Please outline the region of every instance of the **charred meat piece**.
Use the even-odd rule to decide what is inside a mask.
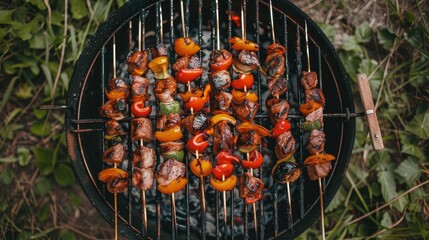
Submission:
[[[259,146],[261,143],[261,136],[255,131],[251,130],[251,131],[240,133],[238,135],[236,145],[240,152],[244,152],[249,153],[254,150],[259,148]]]
[[[137,76],[132,76],[133,80],[131,86],[131,91],[133,96],[146,96],[148,93],[148,89],[150,84],[149,79],[143,77]]]
[[[258,68],[260,65],[259,60],[255,52],[251,51],[241,50],[233,57],[233,67],[236,72],[247,73]]]
[[[307,144],[307,149],[312,155],[317,154],[323,152],[326,139],[325,138],[325,133],[322,131],[316,129],[316,130],[311,131],[308,143]]]
[[[161,80],[157,80],[155,83],[154,89],[153,90],[156,96],[161,102],[166,103],[170,103],[174,102],[174,99],[177,92],[177,82],[171,77],[169,77],[169,78]]]
[[[168,114],[170,115],[162,115],[157,118],[156,124],[156,128],[161,131],[165,131],[175,127],[176,126],[181,124],[181,118],[179,114],[173,113]]]
[[[110,193],[121,193],[125,192],[128,188],[128,179],[126,178],[118,178],[111,180],[106,183],[107,189]]]
[[[257,112],[259,105],[259,104],[255,102],[249,101],[246,99],[239,103],[238,103],[234,101],[232,103],[232,109],[235,115],[240,121],[245,122],[252,122]]]
[[[240,185],[239,194],[241,198],[251,197],[257,195],[261,192],[264,187],[264,183],[259,179],[255,177],[251,174],[248,172],[244,172],[240,178]]]
[[[228,51],[224,49],[220,50],[217,50],[213,51],[210,55],[210,61],[209,63],[211,68],[216,67],[222,65],[224,65],[225,62],[228,61],[232,60],[232,54]]]
[[[274,124],[278,121],[287,119],[290,107],[290,106],[287,100],[282,98],[271,98],[267,99],[266,104],[269,116],[270,116],[271,120]]]
[[[212,114],[216,114],[221,113],[231,114],[231,106],[232,98],[233,98],[231,94],[223,91],[214,91],[210,93],[210,110]]]
[[[215,155],[219,152],[221,151],[225,151],[229,152],[233,150],[234,145],[233,138],[233,134],[227,122],[228,121],[220,121],[214,126],[213,141],[213,152]]]
[[[285,54],[286,52],[286,48],[283,46],[277,43],[272,43],[274,44],[269,45],[267,50],[267,54],[270,55],[276,53],[280,53]]]
[[[133,165],[137,167],[146,168],[154,168],[156,159],[154,150],[155,149],[144,146],[140,146],[134,150],[133,155]]]
[[[109,148],[103,153],[102,158],[103,161],[109,164],[119,164],[124,160],[126,153],[126,149],[124,144],[120,143],[119,143]]]
[[[329,161],[324,163],[312,165],[307,165],[307,172],[310,179],[311,180],[318,180],[319,178],[323,178],[327,176],[331,170],[332,168],[331,161]]]
[[[104,105],[100,107],[100,115],[103,117],[115,120],[120,120],[125,118],[128,112],[128,106],[125,99],[123,98],[120,98],[116,99],[107,101]]]
[[[126,133],[123,130],[121,125],[118,121],[114,120],[108,120],[106,123],[106,134],[109,135],[122,135]]]
[[[291,183],[296,181],[300,176],[302,171],[298,164],[294,162],[288,161],[282,161],[277,163],[274,167],[272,171],[272,175],[274,180],[282,184],[285,184],[289,182]]]
[[[164,143],[159,144],[161,153],[173,151],[178,151],[183,150],[184,146],[184,143],[182,142],[164,142]]]
[[[201,62],[198,56],[194,54],[195,55],[193,55],[189,58],[189,62],[187,67],[190,69],[198,69],[202,67],[201,64]]]
[[[190,58],[189,56],[184,56],[180,58],[173,64],[172,68],[176,71],[179,71],[188,67],[189,62]]]
[[[284,74],[285,70],[285,55],[282,53],[273,53],[268,55],[265,62],[265,66],[264,70],[268,76],[272,77],[277,76],[281,76]]]
[[[159,167],[159,169],[156,175],[156,179],[159,185],[167,185],[174,180],[180,177],[184,177],[186,172],[186,167],[184,163],[179,162],[172,159],[168,159],[168,160],[163,162]]]
[[[127,61],[128,69],[129,74],[136,76],[140,76],[144,74],[147,70],[148,57],[148,53],[145,51],[130,51],[127,57]]]
[[[323,105],[325,102],[325,98],[322,89],[318,88],[313,88],[305,91],[306,101],[307,102],[313,100]]]
[[[134,141],[142,140],[145,142],[149,142],[153,141],[153,137],[152,126],[151,120],[147,118],[135,118],[131,120],[131,139]]]
[[[302,72],[302,74],[301,83],[305,90],[311,89],[316,87],[318,83],[317,74],[316,72]]]
[[[129,87],[129,82],[121,78],[114,78],[110,80],[109,79],[108,85],[111,91],[112,90],[127,89],[128,91]]]
[[[267,82],[269,90],[272,96],[276,97],[279,96],[283,95],[288,89],[288,83],[286,78],[279,76],[277,77],[268,78]]]
[[[197,112],[197,113],[190,115],[183,119],[182,124],[182,125],[188,132],[189,133],[194,135],[199,132],[207,128],[209,124],[209,123],[207,115],[202,111]]]
[[[229,87],[231,83],[231,80],[229,72],[226,70],[221,70],[219,71],[215,71],[210,73],[209,78],[209,82],[212,90],[221,90],[225,89]]]
[[[281,159],[291,157],[294,153],[296,149],[296,142],[291,132],[287,131],[277,137],[276,136],[275,152],[277,159]]]
[[[147,190],[152,188],[154,180],[154,172],[152,169],[148,168],[139,168],[134,166],[133,169],[134,169],[134,173],[132,179],[132,185],[136,187],[143,190]]]
[[[152,48],[151,47],[152,59],[153,59],[157,57],[164,56],[168,56],[168,48],[162,43],[161,43],[156,46],[156,49]]]
[[[323,109],[324,108],[320,107],[319,108],[315,110],[306,116],[306,121],[313,122],[319,120],[322,125],[323,125]]]

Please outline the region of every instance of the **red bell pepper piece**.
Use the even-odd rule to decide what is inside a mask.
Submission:
[[[219,164],[239,164],[241,160],[239,157],[227,151],[220,151],[216,156],[216,163]]]
[[[189,82],[193,81],[200,76],[201,76],[204,70],[202,68],[196,69],[192,69],[184,68],[177,72],[175,79],[176,81],[183,84],[187,84]]]
[[[197,112],[203,109],[205,104],[205,102],[203,98],[199,97],[190,97],[189,99],[184,105],[185,108],[191,110],[192,108],[194,112]]]
[[[245,88],[249,90],[250,89],[251,89],[254,83],[254,78],[253,74],[239,74],[239,77],[231,82],[231,86],[235,89],[242,90]]]
[[[259,193],[254,196],[253,195],[251,196],[247,196],[245,199],[245,203],[249,205],[255,203],[260,200],[263,196],[262,193],[259,192]]]
[[[284,133],[285,132],[290,131],[291,125],[289,121],[287,120],[279,120],[276,124],[272,131],[273,137],[276,137]]]
[[[255,150],[250,153],[249,158],[248,160],[241,160],[241,164],[243,168],[250,169],[250,168],[254,169],[259,167],[262,165],[263,161],[263,157],[261,153],[257,150]]]
[[[151,107],[149,106],[145,107],[144,100],[134,102],[131,106],[131,111],[134,117],[147,117],[150,115],[151,111]]]
[[[208,146],[209,144],[208,140],[208,136],[206,133],[202,132],[195,135],[187,141],[187,149],[192,152],[195,153],[197,150],[199,153],[203,153]]]
[[[219,164],[217,165],[212,170],[212,175],[218,180],[223,180],[223,176],[225,179],[227,178],[232,175],[232,174],[234,170],[234,165],[232,164]]]

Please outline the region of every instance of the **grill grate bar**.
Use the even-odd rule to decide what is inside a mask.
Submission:
[[[128,192],[127,196],[128,208],[128,226],[129,234],[133,233],[132,232],[131,225],[132,227],[132,214],[133,210],[132,209],[132,200],[131,195],[132,197],[132,184],[128,184],[128,188],[127,192]],[[133,149],[133,143],[131,139],[132,138],[128,138],[127,146],[128,150],[128,161],[127,170],[126,170],[129,174],[129,179],[133,180],[133,177],[132,164],[131,164],[133,156],[133,152],[132,147]],[[129,35],[128,42],[128,50],[131,51],[132,49],[133,40],[132,27],[132,22],[130,19],[128,29],[128,37]],[[129,127],[128,130],[128,136],[131,136],[131,127]],[[128,126],[131,126],[130,121]],[[128,103],[129,105],[129,101],[127,101]],[[131,114],[130,112],[130,116],[131,118]]]

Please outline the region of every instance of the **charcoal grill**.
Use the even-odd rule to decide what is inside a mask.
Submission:
[[[69,154],[77,176],[87,196],[103,218],[114,224],[114,197],[97,178],[97,174],[107,167],[101,160],[104,147],[104,120],[100,117],[98,109],[105,101],[104,87],[107,81],[113,77],[114,64],[118,77],[127,78],[125,60],[129,50],[135,50],[140,28],[144,37],[143,44],[145,48],[154,47],[161,41],[170,47],[170,62],[175,62],[172,47],[175,38],[181,37],[180,9],[179,1],[136,0],[128,2],[114,12],[101,26],[87,44],[75,67],[67,98],[65,129]],[[291,185],[292,196],[293,222],[289,221],[285,186],[274,186],[270,175],[274,162],[272,140],[266,140],[263,151],[265,164],[256,174],[263,178],[268,187],[263,200],[257,203],[257,236],[253,226],[252,210],[237,195],[238,190],[228,194],[228,226],[222,226],[220,196],[206,183],[207,215],[202,219],[199,212],[198,178],[188,173],[189,183],[185,189],[176,195],[177,206],[177,226],[172,226],[169,198],[154,189],[146,194],[148,217],[146,233],[142,221],[142,207],[139,190],[130,185],[127,192],[117,196],[119,232],[131,239],[163,239],[173,237],[184,239],[218,238],[245,239],[291,239],[301,234],[320,217],[319,197],[317,181],[309,181],[305,168],[299,180]],[[353,96],[347,75],[337,54],[328,39],[311,19],[293,4],[285,0],[274,0],[273,5],[273,17],[277,41],[288,47],[286,77],[289,83],[289,89],[286,96],[291,105],[290,119],[293,125],[293,134],[297,141],[296,160],[301,165],[306,155],[304,148],[308,135],[297,128],[298,124],[304,121],[297,110],[304,97],[299,81],[301,70],[308,68],[305,51],[304,24],[308,23],[309,51],[312,70],[317,72],[327,99],[324,111],[326,140],[325,151],[336,156],[331,173],[323,181],[325,207],[332,200],[343,180],[352,151],[355,135],[355,117],[362,116],[367,113],[355,113]],[[204,50],[199,54],[207,70],[208,53],[215,48],[216,36],[214,26],[214,0],[185,1],[185,20],[189,37],[200,43]],[[260,44],[259,57],[265,60],[265,49],[271,42],[271,28],[268,2],[264,0],[246,1],[247,38]],[[228,49],[227,38],[241,35],[234,16],[240,13],[240,1],[219,0],[221,46]],[[271,129],[264,102],[268,95],[265,79],[259,71],[255,75],[257,83],[253,90],[257,92],[261,106],[254,121]],[[126,159],[120,167],[131,173],[131,166]],[[128,160],[132,155],[133,144],[128,140]],[[117,62],[113,64],[113,44],[115,40]],[[205,74],[199,82],[201,87],[208,82]],[[131,118],[127,118],[121,122],[128,129]],[[150,115],[154,121],[157,109]],[[157,155],[157,166],[162,160]],[[163,39],[159,38],[163,27]],[[150,103],[156,104],[154,97]]]

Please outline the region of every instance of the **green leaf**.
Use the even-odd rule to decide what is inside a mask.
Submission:
[[[383,217],[380,223],[381,225],[385,227],[390,227],[388,226],[392,225],[392,219],[389,213],[387,212],[386,211],[383,215]]]
[[[357,74],[357,70],[361,62],[361,58],[358,55],[350,53],[351,52],[340,52],[340,57],[345,69],[351,78],[354,82],[357,82],[356,76]]]
[[[16,108],[12,110],[8,115],[5,121],[4,120],[4,125],[7,126],[16,116],[18,114],[21,112],[22,112],[22,108]]]
[[[317,22],[318,25],[331,42],[335,42],[335,39],[336,31],[334,27],[332,25],[324,23],[325,22]]]
[[[62,230],[59,235],[59,239],[62,240],[76,240],[76,237],[74,233],[66,230]]]
[[[378,182],[379,182],[381,186],[381,190],[383,198],[386,202],[390,200],[396,196],[397,195],[396,188],[396,184],[393,173],[389,171],[382,171],[377,174],[378,178]]]
[[[12,19],[13,14],[15,10],[0,10],[0,24],[11,24],[13,20]]]
[[[349,52],[353,53],[356,55],[361,56],[363,51],[362,50],[361,46],[360,46],[355,37],[351,36],[348,38],[342,43],[341,48],[346,51]]]
[[[70,192],[70,199],[74,207],[78,208],[81,204],[82,201],[80,197],[73,192]]]
[[[413,144],[402,144],[401,154],[402,153],[407,154],[413,156],[414,156],[419,159],[420,159],[424,158],[424,154],[421,148]]]
[[[38,119],[40,120],[44,118],[46,116],[47,112],[46,110],[34,109],[33,112],[34,116]]]
[[[14,156],[11,156],[7,157],[1,157],[0,159],[0,163],[16,163],[18,160],[18,158]]]
[[[359,73],[364,73],[369,77],[369,81],[371,90],[373,97],[374,98],[376,98],[381,84],[381,81],[383,77],[383,73],[380,68],[378,68],[379,63],[376,61],[372,59],[363,59],[358,69]]]
[[[30,150],[28,148],[20,146],[20,147],[17,148],[17,150],[18,162],[20,166],[26,166],[28,165],[30,161],[32,156],[30,154]]]
[[[395,169],[395,173],[397,174],[410,186],[414,185],[416,181],[420,178],[421,174],[421,169],[417,163],[413,160],[409,158],[405,160]]]
[[[51,129],[51,124],[47,122],[43,121],[35,121],[31,127],[31,133],[32,133],[37,136],[42,137],[46,136],[50,133]]]
[[[46,41],[47,37],[49,39],[44,33],[45,32],[36,32],[38,33],[34,34],[32,38],[28,41],[29,43],[30,48],[35,49],[45,49],[46,47]]]
[[[39,29],[41,25],[41,23],[39,19],[38,18],[34,18],[29,22],[24,23],[16,22],[13,24],[13,28],[15,32],[16,36],[25,41],[26,41],[32,38],[33,34],[37,32]]]
[[[31,86],[27,83],[24,83],[19,85],[17,90],[15,91],[15,95],[19,98],[24,99],[24,100],[32,98],[34,96],[33,93]]]
[[[28,2],[38,7],[39,10],[44,10],[46,9],[46,5],[44,4],[43,0],[28,0]]]
[[[383,48],[387,50],[391,50],[393,48],[396,37],[396,35],[388,29],[386,28],[385,28],[377,31],[377,35],[379,44],[383,46]]]
[[[335,196],[329,205],[326,210],[326,212],[332,212],[336,210],[338,209],[336,208],[343,206],[344,202],[346,198],[347,194],[346,189],[345,191],[344,187],[340,187]]]
[[[54,169],[53,163],[54,159],[54,154],[53,150],[46,148],[38,147],[40,148],[34,148],[35,162],[36,165],[39,169],[43,175],[49,175]]]
[[[50,211],[49,207],[47,207],[46,205],[42,207],[37,215],[37,217],[38,221],[42,222],[46,222],[49,219],[50,215]]]
[[[71,0],[70,3],[72,16],[73,18],[78,20],[83,18],[84,17],[89,15],[88,12],[87,5],[86,7],[85,1],[77,0]]]
[[[412,29],[408,29],[404,34],[404,37],[407,42],[413,47],[418,49],[421,48],[421,44],[425,41],[424,38],[424,33],[422,29],[420,28],[410,28]]]
[[[426,112],[415,115],[412,121],[411,121],[405,125],[405,129],[411,133],[423,139],[429,139],[429,110],[426,110]]]
[[[14,179],[16,175],[12,169],[8,168],[4,168],[0,173],[0,179],[4,184],[9,185]]]
[[[9,83],[8,86],[4,92],[2,99],[0,103],[0,111],[1,113],[4,107],[8,101],[11,94],[14,88],[15,82],[17,81],[18,77],[14,77]]]
[[[34,189],[35,194],[39,195],[40,196],[44,195],[50,192],[52,187],[51,184],[51,183],[46,177],[40,176],[36,179]]]
[[[54,176],[58,184],[59,184],[62,186],[66,186],[73,185],[75,182],[75,176],[73,171],[68,165],[64,164],[59,164],[57,168],[56,168],[54,172]]]
[[[368,22],[366,20],[365,22],[358,26],[355,31],[355,35],[357,42],[363,43],[367,43],[371,41],[372,37],[372,30]]]

